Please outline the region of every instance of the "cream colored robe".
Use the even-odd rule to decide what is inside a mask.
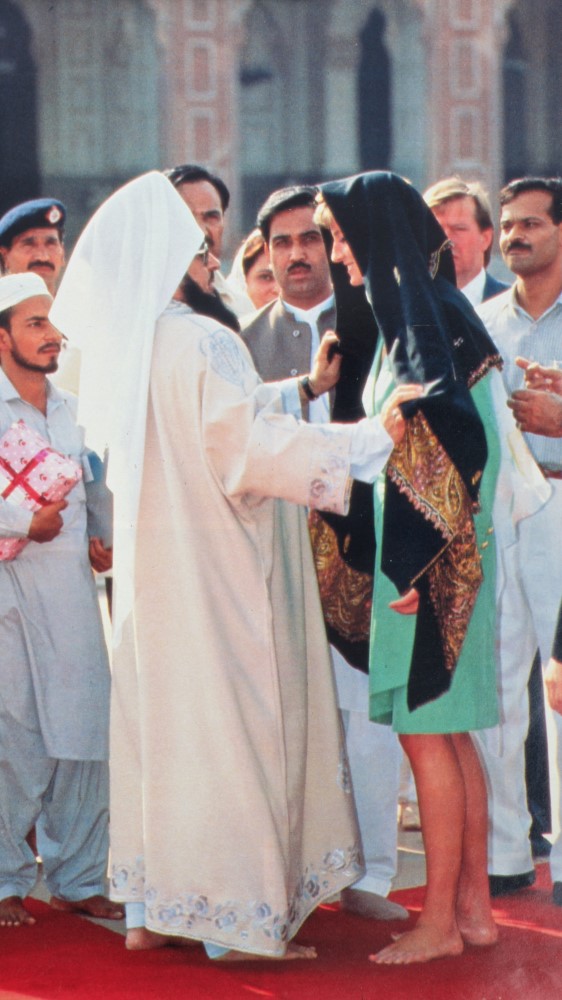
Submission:
[[[261,385],[241,338],[177,305],[158,322],[152,362],[144,468],[137,535],[134,609],[114,658],[111,746],[111,880],[114,900],[146,902],[146,927],[165,934],[182,935],[264,955],[280,955],[307,916],[321,901],[356,880],[362,873],[361,853],[305,516],[304,505],[344,511],[347,491],[349,431],[303,424],[284,412],[279,387]]]

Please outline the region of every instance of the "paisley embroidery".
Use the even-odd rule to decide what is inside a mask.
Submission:
[[[448,249],[452,248],[453,244],[448,238],[442,245],[430,254],[429,263],[428,265],[430,276],[433,280],[438,272],[440,264],[440,259],[443,252]]]
[[[420,572],[427,574],[430,598],[437,619],[447,669],[454,670],[459,656],[482,579],[482,573],[473,518],[473,506],[460,474],[419,410],[408,422],[404,440],[393,450],[387,469],[387,475],[412,504],[441,534],[444,546],[432,563]]]
[[[360,572],[349,566],[341,556],[336,534],[321,516],[314,511],[309,516],[309,526],[312,546],[319,586],[320,595],[325,621],[342,637],[353,642],[369,639],[370,631],[373,585],[373,575]]]

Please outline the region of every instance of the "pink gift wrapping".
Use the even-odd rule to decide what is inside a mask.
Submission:
[[[12,424],[0,439],[0,496],[9,503],[34,511],[46,504],[64,498],[82,477],[81,467],[76,461],[55,451],[43,437],[20,420]],[[0,538],[0,560],[11,560],[25,547],[29,538]]]

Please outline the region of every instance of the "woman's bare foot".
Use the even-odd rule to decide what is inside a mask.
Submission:
[[[492,916],[489,905],[482,908],[482,912],[474,911],[462,914],[457,911],[457,924],[461,935],[465,943],[475,946],[490,946],[496,943],[498,939],[498,928]]]
[[[123,907],[112,902],[102,895],[95,895],[84,899],[75,901],[64,900],[53,896],[50,900],[50,905],[55,909],[67,912],[84,914],[94,918],[110,920],[119,920],[124,918],[124,911]]]
[[[187,938],[161,934],[150,930],[144,927],[138,927],[127,930],[125,945],[128,950],[149,950],[168,946],[177,947],[186,947],[198,945],[201,942]]]
[[[35,919],[24,906],[22,898],[17,896],[11,896],[0,900],[0,926],[5,927],[18,927],[24,925],[32,925],[36,923]]]
[[[300,959],[314,959],[318,957],[315,946],[304,946],[293,943],[289,943],[286,952],[283,956],[267,956],[233,950],[231,950],[213,960],[214,961],[230,962],[249,961],[282,961]]]
[[[379,964],[409,964],[428,961],[448,956],[459,956],[463,951],[463,939],[458,931],[452,931],[446,934],[432,926],[421,926],[417,925],[413,930],[396,936],[394,942],[379,952],[369,956],[369,960]]]
[[[476,946],[489,946],[495,944],[498,939],[498,929],[494,920],[491,906],[487,873],[484,879],[464,880],[459,887],[456,903],[456,923],[465,943]]]

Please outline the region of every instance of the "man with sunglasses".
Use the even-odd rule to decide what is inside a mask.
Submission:
[[[209,249],[217,260],[217,266],[213,270],[211,286],[209,293],[219,298],[221,302],[232,314],[229,321],[226,313],[222,317],[226,325],[238,332],[239,327],[235,318],[253,312],[252,302],[246,294],[232,284],[220,271],[220,263],[225,222],[225,215],[230,202],[230,193],[224,181],[201,166],[194,164],[183,164],[163,171],[190,209],[196,221],[205,234]]]

